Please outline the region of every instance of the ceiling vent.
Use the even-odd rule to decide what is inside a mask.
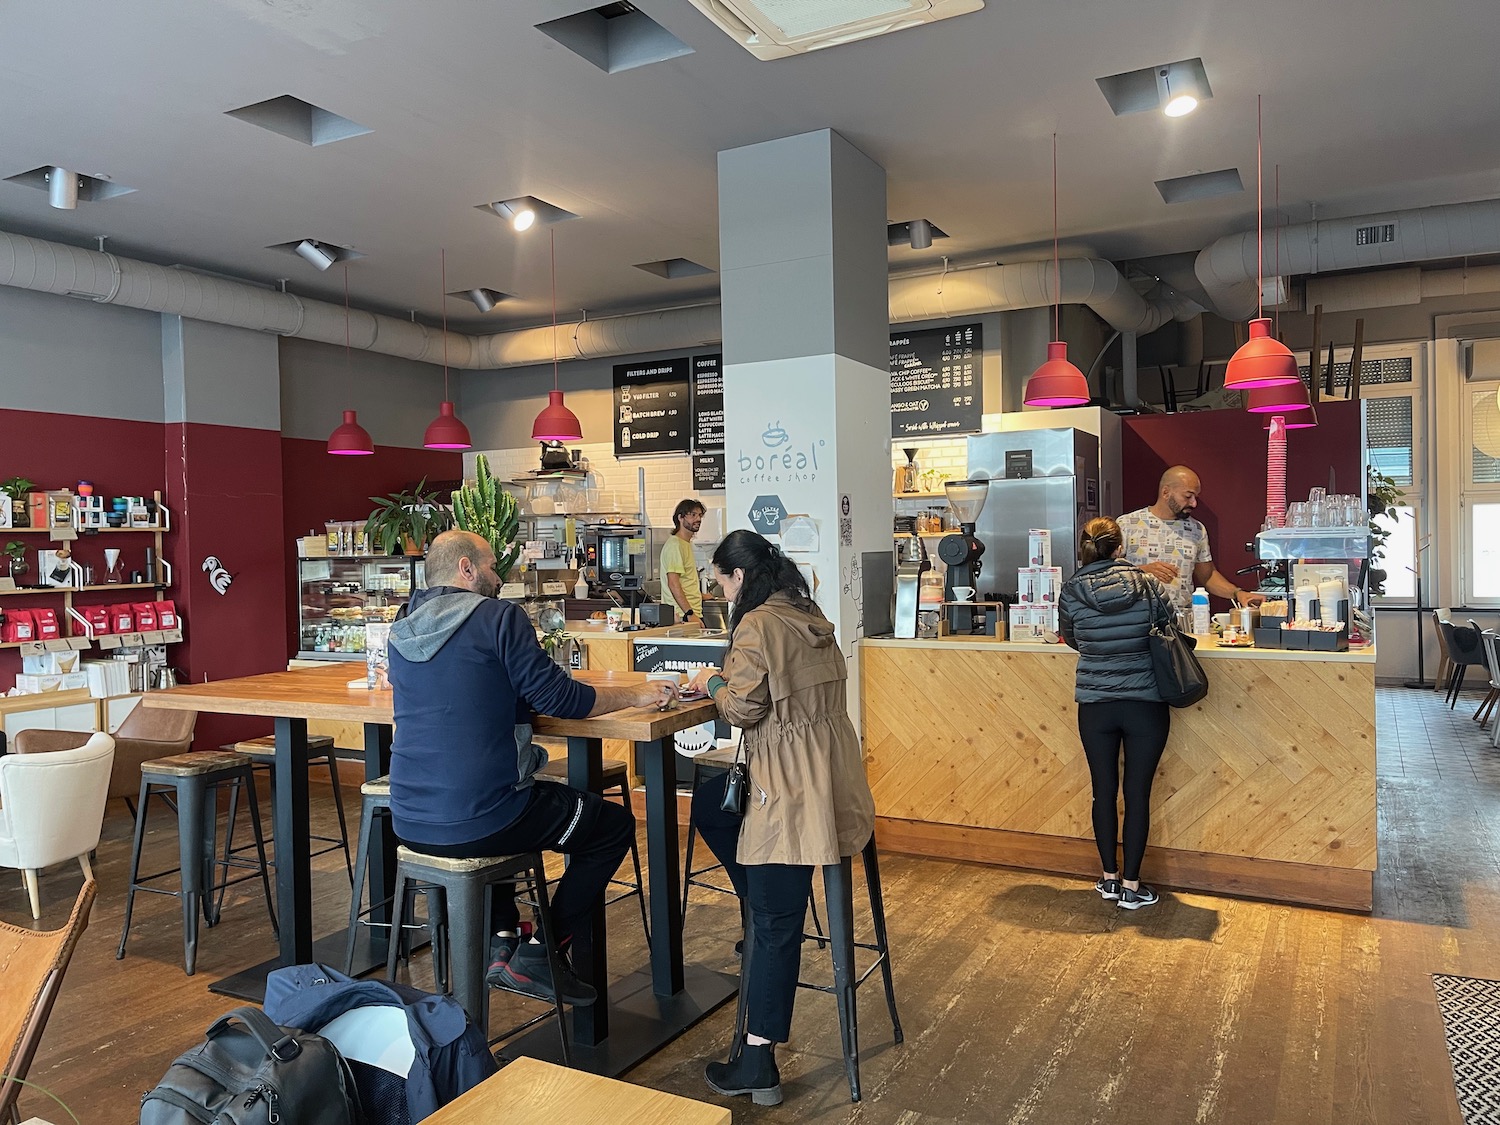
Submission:
[[[692,4],[758,59],[776,59],[865,39],[977,11],[984,7],[984,0],[691,0]]]
[[[596,8],[536,25],[536,29],[603,71],[611,74],[693,53],[692,49],[631,4],[617,1]]]
[[[1355,228],[1355,245],[1359,247],[1396,242],[1396,223],[1382,223]]]
[[[634,268],[639,269],[663,279],[673,280],[714,274],[714,270],[685,258],[674,258],[660,261],[636,264]]]
[[[1164,202],[1170,204],[1197,201],[1223,195],[1239,193],[1245,190],[1237,168],[1226,169],[1157,181],[1155,185]]]
[[[227,111],[227,115],[310,146],[317,146],[372,133],[371,129],[333,112],[290,95],[282,96]]]

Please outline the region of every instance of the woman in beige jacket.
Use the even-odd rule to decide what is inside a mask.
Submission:
[[[743,728],[742,745],[750,776],[744,818],[721,811],[725,776],[699,786],[691,812],[699,833],[726,870],[749,917],[751,935],[741,987],[748,997],[747,1037],[744,1051],[729,1063],[713,1062],[706,1067],[707,1083],[720,1094],[751,1094],[756,1104],[773,1105],[782,1101],[773,1045],[787,1041],[798,978],[804,917],[815,869],[861,851],[873,832],[874,805],[863,767],[860,742],[847,713],[845,659],[830,624],[813,601],[797,566],[761,535],[739,529],[725,538],[712,557],[717,579],[732,606],[730,643],[723,672],[702,668],[692,682],[710,692],[724,720]]]

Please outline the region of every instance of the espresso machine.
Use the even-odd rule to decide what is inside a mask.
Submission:
[[[994,633],[994,621],[986,621],[986,611],[975,605],[964,606],[964,601],[975,602],[979,599],[978,584],[985,546],[975,535],[975,527],[988,496],[990,483],[987,478],[945,482],[948,503],[960,525],[960,531],[943,537],[939,542],[938,555],[946,567],[944,595],[948,632],[952,634]],[[960,588],[968,588],[969,597],[961,600],[956,592]]]

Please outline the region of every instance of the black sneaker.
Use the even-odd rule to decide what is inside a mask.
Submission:
[[[512,956],[487,979],[492,986],[512,991],[551,1002],[554,998],[551,968],[544,945],[528,942],[518,946]],[[594,988],[577,977],[568,961],[565,953],[559,953],[562,977],[559,992],[564,1003],[582,1006],[592,1005],[598,997]]]
[[[710,1088],[721,1095],[734,1096],[749,1094],[756,1105],[775,1106],[783,1101],[779,1072],[774,1057],[774,1044],[752,1045],[746,1044],[738,1058],[729,1062],[709,1062],[705,1068],[705,1079]]]
[[[520,935],[510,932],[502,932],[492,936],[490,944],[490,962],[486,975],[487,983],[493,986],[498,985],[498,976],[500,971],[510,959],[520,943]]]
[[[1155,904],[1159,901],[1159,894],[1143,883],[1135,890],[1121,886],[1118,904],[1120,908],[1135,910]]]
[[[1101,878],[1095,885],[1094,889],[1098,892],[1103,899],[1116,901],[1121,898],[1122,882],[1118,879]]]

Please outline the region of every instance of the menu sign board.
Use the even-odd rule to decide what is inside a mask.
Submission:
[[[723,451],[725,444],[724,413],[724,396],[720,354],[692,356],[691,367],[692,446],[696,452]]]
[[[714,454],[695,454],[692,459],[693,491],[725,489],[726,485],[726,456],[722,453]]]
[[[615,365],[613,369],[614,403],[614,450],[616,457],[689,452],[691,433],[690,420],[689,359],[683,357],[632,364]]]
[[[982,343],[980,323],[943,328],[893,333],[890,338],[890,383],[893,438],[939,437],[947,434],[980,433],[982,426]]]

